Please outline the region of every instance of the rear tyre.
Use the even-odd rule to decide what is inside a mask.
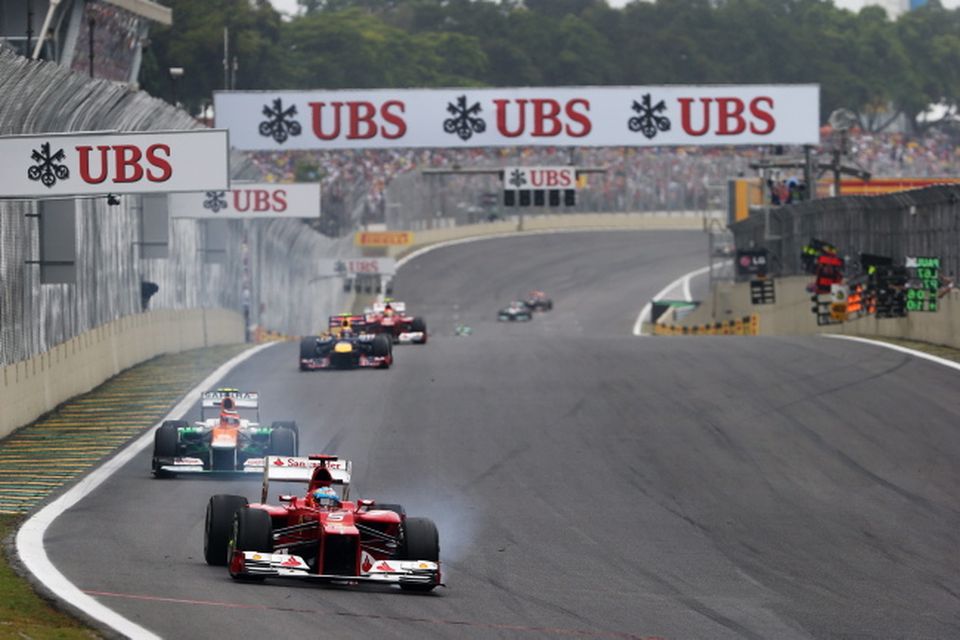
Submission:
[[[279,428],[272,431],[270,435],[271,442],[270,445],[270,451],[271,455],[280,456],[297,456],[298,450],[296,434],[291,429],[285,428]]]
[[[159,458],[174,458],[178,456],[179,435],[178,428],[188,426],[187,421],[164,421],[155,433],[155,439],[153,457],[153,472],[156,477],[168,477],[173,475],[172,473],[161,471],[160,468]]]
[[[404,560],[419,560],[439,562],[439,537],[437,528],[433,521],[427,518],[415,518],[407,517],[404,524],[404,539],[401,553]],[[436,586],[435,584],[401,584],[401,589],[408,591],[425,592],[433,590]]]
[[[236,512],[233,524],[232,535],[228,549],[228,557],[232,556],[234,551],[256,551],[266,553],[273,553],[273,541],[272,522],[268,513],[260,509],[243,508]],[[262,581],[264,576],[235,573],[231,570],[231,577],[238,580]]]
[[[217,566],[224,566],[228,564],[228,550],[235,514],[247,506],[248,500],[241,496],[220,494],[212,496],[208,502],[206,511],[203,548],[205,561],[210,565]]]
[[[299,444],[299,431],[297,423],[294,421],[275,421],[272,423],[272,427],[274,430],[284,428],[293,431],[296,436],[297,444]]]

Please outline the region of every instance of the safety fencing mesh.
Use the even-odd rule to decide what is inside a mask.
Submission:
[[[226,252],[222,259],[211,262],[203,252],[208,225],[202,220],[171,218],[168,258],[143,259],[139,244],[142,197],[122,196],[119,205],[109,206],[104,198],[80,199],[76,217],[76,284],[41,284],[38,213],[41,201],[4,199],[0,193],[0,365],[26,359],[103,323],[142,311],[141,282],[157,283],[159,290],[149,301],[149,309],[218,307],[250,312],[251,322],[275,322],[269,328],[294,334],[315,331],[323,314],[341,311],[344,295],[331,281],[314,280],[316,259],[350,250],[347,244],[320,235],[299,220],[227,221]],[[51,63],[30,60],[0,48],[0,136],[49,132],[183,130],[202,126],[183,111],[121,83],[88,78]],[[259,171],[241,155],[234,154],[231,161],[233,179],[258,179]],[[4,170],[16,170],[5,161]],[[261,250],[253,257],[251,246]]]
[[[953,279],[960,271],[960,243],[957,235],[960,230],[960,186],[943,185],[928,188],[879,196],[862,196],[824,199],[779,207],[759,208],[751,212],[751,217],[732,226],[737,249],[756,247],[768,249],[773,275],[785,276],[803,273],[801,250],[813,239],[822,240],[836,247],[848,263],[855,262],[861,253],[890,257],[901,264],[905,256],[937,256],[941,258],[942,272]]]

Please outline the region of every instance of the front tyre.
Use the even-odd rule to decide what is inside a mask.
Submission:
[[[242,496],[220,494],[212,496],[208,502],[205,521],[203,548],[205,561],[211,566],[224,566],[228,564],[228,550],[235,514],[247,506],[248,500]]]
[[[373,357],[386,357],[390,355],[392,350],[392,344],[390,338],[383,334],[378,334],[373,339],[371,348]]]
[[[161,471],[161,458],[168,459],[176,458],[178,455],[179,443],[179,427],[189,426],[186,421],[164,421],[155,433],[155,438],[153,456],[153,472],[156,477],[163,477],[170,474]]]
[[[232,535],[228,547],[228,557],[232,558],[235,551],[254,551],[266,553],[273,553],[273,541],[272,522],[268,513],[260,509],[243,508],[237,511],[233,523]],[[232,578],[239,580],[262,581],[265,576],[253,575],[235,571],[231,561],[230,566],[230,574]]]
[[[420,518],[406,517],[404,524],[404,537],[401,552],[401,559],[439,562],[439,537],[437,528],[434,522],[427,518]],[[427,592],[432,590],[437,586],[434,584],[400,584],[401,589],[408,591]]]

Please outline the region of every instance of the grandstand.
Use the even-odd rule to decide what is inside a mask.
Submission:
[[[172,11],[150,0],[34,0],[30,2],[15,0],[0,0],[0,42],[24,56],[54,61],[77,72],[104,79],[134,84],[139,76],[142,46],[152,22],[168,25],[172,24]]]
[[[483,211],[486,194],[500,191],[499,181],[492,176],[467,178],[452,176],[423,178],[420,170],[461,167],[496,167],[514,164],[569,164],[606,168],[606,173],[589,175],[576,210],[605,212],[701,210],[726,208],[726,188],[729,180],[754,177],[748,164],[776,152],[800,154],[800,150],[764,147],[592,148],[480,148],[461,150],[420,149],[261,152],[252,154],[252,159],[267,181],[321,180],[326,234],[345,234],[359,224],[378,222],[396,223],[393,212],[403,208],[405,216],[425,216],[471,222]],[[919,138],[900,133],[850,132],[850,157],[879,180],[897,178],[957,178],[960,149],[953,134],[931,129]],[[817,153],[828,157],[834,144],[832,132],[825,128]]]

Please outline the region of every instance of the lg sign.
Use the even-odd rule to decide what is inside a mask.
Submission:
[[[324,92],[216,93],[215,102],[218,125],[230,128],[232,142],[240,149],[319,149],[342,148],[507,146],[526,145],[632,146],[734,144],[811,144],[819,140],[819,88],[814,85],[698,86],[624,87],[376,90]]]

